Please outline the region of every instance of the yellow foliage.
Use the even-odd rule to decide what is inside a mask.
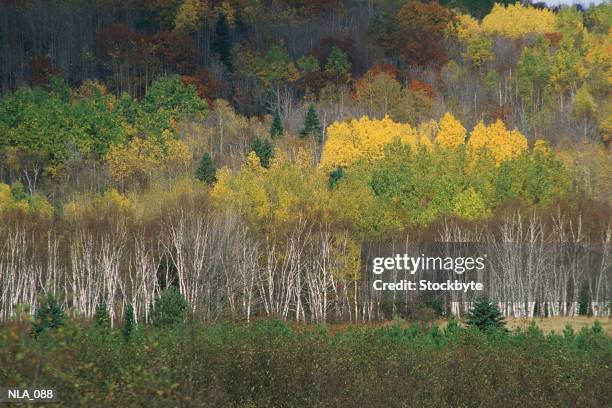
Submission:
[[[10,186],[0,183],[0,211],[1,211],[6,208],[13,203],[13,199]]]
[[[433,145],[433,141],[435,137],[439,130],[439,123],[432,119],[428,121],[420,123],[418,126],[417,131],[419,143],[424,146],[429,148]]]
[[[498,165],[503,161],[518,155],[527,150],[528,146],[527,139],[517,130],[508,130],[500,119],[487,127],[481,122],[477,124],[470,134],[469,145],[477,151],[485,149],[491,153]]]
[[[205,17],[208,11],[206,2],[203,0],[184,0],[179,9],[175,18],[175,30],[180,32],[189,33],[196,30],[204,17]]]
[[[15,212],[19,214],[34,214],[46,218],[50,218],[53,214],[53,207],[44,196],[36,194],[28,199],[22,199],[18,200],[13,197],[11,186],[1,183],[0,184],[0,215],[6,212]]]
[[[234,172],[227,168],[220,169],[217,175],[218,179],[211,192],[214,204],[218,208],[235,210],[244,215],[254,225],[277,229],[286,227],[303,216],[310,215],[322,221],[329,207],[329,195],[326,176],[315,168],[312,157],[305,151],[298,151],[296,161],[292,160],[283,152],[277,149],[268,169],[262,167],[257,156],[252,153],[248,156],[246,165]]]
[[[328,170],[340,167],[347,167],[360,160],[373,161],[381,159],[384,155],[384,147],[398,138],[404,143],[417,146],[417,133],[409,124],[396,123],[387,117],[381,120],[372,120],[365,116],[364,117],[346,122],[336,122],[327,128],[327,139],[324,145],[320,165],[322,169]]]
[[[129,214],[133,208],[132,201],[114,189],[111,190],[99,195],[80,195],[75,197],[70,201],[64,204],[63,209],[65,217],[69,220],[77,222],[82,222],[88,217],[92,217],[109,216],[114,217],[120,214]]]
[[[482,197],[473,187],[469,187],[468,189],[458,194],[455,198],[453,205],[453,213],[462,218],[469,220],[481,219],[490,215],[490,211],[487,208]]]
[[[105,159],[110,176],[118,184],[122,186],[133,183],[147,184],[154,172],[161,170],[167,171],[175,175],[180,172],[188,170],[192,159],[192,152],[183,141],[174,139],[168,130],[163,130],[162,135],[162,141],[152,138],[135,137],[129,143],[112,145],[106,155]]]
[[[550,152],[550,148],[549,143],[543,140],[539,139],[535,141],[533,149],[534,152],[541,152],[545,154],[549,154]]]
[[[588,79],[592,82],[596,82],[597,87],[603,88],[612,86],[612,28],[609,34],[600,36],[592,34],[587,36],[587,53],[584,59],[585,67]]]
[[[464,144],[466,135],[466,130],[459,121],[454,118],[452,114],[446,113],[441,119],[439,125],[439,130],[436,135],[435,141],[439,146],[447,148],[453,148]]]
[[[562,160],[565,166],[570,172],[578,190],[609,204],[612,203],[612,151],[601,145],[601,143],[591,143],[586,141],[568,147],[558,152],[557,157]]]
[[[499,35],[511,38],[518,38],[531,33],[539,33],[541,34],[555,31],[556,19],[555,14],[551,11],[547,9],[538,9],[529,6],[525,7],[517,3],[506,7],[496,3],[490,13],[484,17],[481,27],[485,33],[493,35]]]
[[[478,21],[474,18],[468,14],[459,14],[457,23],[456,28],[456,34],[459,39],[463,41],[467,41],[472,37],[480,33],[481,29]]]

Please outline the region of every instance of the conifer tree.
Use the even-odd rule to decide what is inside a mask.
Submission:
[[[162,292],[162,294],[155,301],[151,315],[151,319],[154,326],[158,327],[171,326],[182,322],[188,309],[188,305],[183,295],[173,285]]]
[[[215,183],[217,179],[216,176],[216,168],[209,153],[205,152],[202,158],[198,168],[196,172],[196,177],[201,181],[207,184],[207,185],[211,185]]]
[[[63,326],[65,318],[63,310],[53,295],[49,295],[47,299],[42,301],[41,304],[36,311],[34,321],[32,325],[32,334],[36,336],[49,329],[57,328]]]
[[[266,168],[268,168],[270,163],[270,159],[272,155],[272,145],[265,139],[260,138],[256,138],[251,142],[250,149],[252,151],[259,157],[261,165]]]
[[[94,326],[98,328],[105,329],[110,328],[111,324],[110,316],[107,309],[107,305],[105,301],[100,301],[96,308],[93,320]]]
[[[310,136],[313,136],[318,142],[322,142],[323,134],[322,129],[317,113],[313,104],[310,104],[304,123],[303,127],[300,131],[300,137],[303,138]]]
[[[134,329],[135,322],[134,315],[133,307],[130,303],[126,307],[125,312],[125,316],[124,318],[125,322],[123,328],[123,333],[125,340],[129,340]]]
[[[467,324],[477,328],[482,331],[487,331],[492,328],[498,328],[506,331],[506,323],[503,316],[496,305],[487,298],[482,298],[476,300],[473,306],[469,311],[467,315]]]
[[[328,184],[329,189],[333,189],[344,175],[344,171],[342,167],[337,167],[335,170],[329,173]]]
[[[231,55],[231,38],[230,27],[227,18],[224,13],[220,13],[217,19],[215,30],[215,38],[212,44],[213,52],[217,53],[221,62],[225,65],[229,72],[233,71],[233,67]]]
[[[273,121],[270,130],[270,135],[272,139],[276,139],[283,135],[284,130],[282,126],[281,118],[278,110],[276,110],[274,116]]]

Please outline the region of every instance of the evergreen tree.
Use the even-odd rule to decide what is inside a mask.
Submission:
[[[281,118],[278,110],[277,110],[274,115],[273,121],[270,130],[270,135],[272,139],[274,139],[278,138],[283,135],[284,130],[282,126]]]
[[[506,330],[504,317],[502,315],[497,306],[486,298],[482,298],[476,300],[473,306],[469,311],[467,315],[467,324],[477,328],[482,331],[487,331],[492,328],[497,328]]]
[[[32,334],[36,336],[49,329],[59,328],[59,327],[63,326],[65,319],[64,313],[61,307],[53,295],[49,295],[48,298],[43,300],[36,311],[34,321],[32,325]]]
[[[250,150],[255,152],[255,154],[259,157],[262,167],[268,168],[270,163],[270,159],[272,155],[272,146],[268,140],[260,138],[257,138],[252,141],[250,146]]]
[[[315,137],[317,141],[322,142],[323,134],[322,129],[317,113],[313,104],[310,104],[305,120],[303,127],[300,131],[300,137],[303,138],[310,136]]]
[[[125,321],[123,329],[123,333],[125,340],[129,340],[131,336],[134,329],[135,323],[133,307],[130,303],[126,307],[125,311],[125,315],[124,319]]]
[[[331,172],[330,172],[328,181],[328,185],[329,189],[333,189],[340,180],[344,175],[344,171],[342,167],[338,167],[338,168]]]
[[[580,290],[578,296],[578,311],[579,315],[585,316],[590,314],[591,310],[590,309],[590,298],[588,282],[587,280],[584,280],[581,285]]]
[[[107,305],[105,301],[101,301],[97,305],[93,319],[94,326],[98,328],[105,329],[110,328],[111,324],[110,316],[107,309]]]
[[[161,296],[156,299],[151,315],[151,319],[154,326],[160,327],[167,326],[171,326],[176,324],[182,322],[185,316],[188,306],[187,302],[183,296],[175,287],[171,286],[162,292]]]
[[[233,67],[231,55],[231,39],[230,26],[224,13],[220,13],[217,19],[215,30],[215,38],[212,44],[212,50],[219,55],[220,60],[230,72],[233,71]]]
[[[198,168],[196,172],[196,177],[201,181],[205,183],[209,186],[213,184],[217,181],[216,174],[216,168],[209,153],[205,152],[201,160]]]

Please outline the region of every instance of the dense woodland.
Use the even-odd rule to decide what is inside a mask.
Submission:
[[[361,248],[365,242],[497,242],[498,259],[494,296],[504,314],[513,316],[610,315],[612,296],[612,44],[612,6],[554,8],[465,0],[437,2],[362,0],[265,1],[253,0],[112,0],[0,1],[0,320],[18,319],[52,293],[73,314],[90,318],[102,303],[107,308],[113,325],[122,321],[127,308],[134,311],[136,322],[149,321],[155,299],[168,287],[176,287],[199,318],[210,321],[266,315],[309,322],[362,321],[411,314],[412,307],[383,305],[362,282]],[[448,298],[440,304],[427,299],[415,299],[439,315],[464,315],[473,298]],[[583,249],[597,253],[596,263]]]

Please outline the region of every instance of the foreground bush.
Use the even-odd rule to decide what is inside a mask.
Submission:
[[[63,406],[98,406],[101,400],[107,406],[308,407],[323,406],[346,407],[604,407],[612,397],[612,340],[599,330],[584,329],[577,334],[571,333],[545,335],[536,327],[510,334],[494,330],[485,333],[460,327],[454,322],[444,329],[435,327],[427,332],[418,327],[352,328],[339,332],[290,326],[274,321],[260,321],[251,325],[227,324],[208,326],[192,323],[166,328],[140,328],[132,333],[131,341],[126,342],[119,331],[104,332],[72,324],[49,332],[35,339],[14,327],[0,330],[0,384],[28,387],[36,377],[37,384],[56,387]]]

